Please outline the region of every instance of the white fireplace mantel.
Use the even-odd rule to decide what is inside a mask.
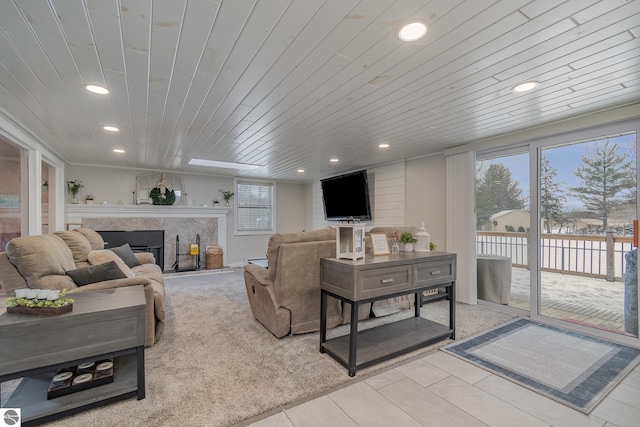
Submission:
[[[89,205],[83,204],[66,204],[66,213],[67,223],[80,223],[82,218],[122,218],[143,217],[156,218],[160,217],[185,218],[217,218],[221,221],[226,221],[226,217],[231,208],[227,207],[207,207],[185,206],[145,205],[132,205],[98,204]]]

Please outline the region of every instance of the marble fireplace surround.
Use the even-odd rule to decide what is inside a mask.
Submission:
[[[180,253],[188,253],[189,245],[196,242],[196,235],[200,234],[201,263],[204,268],[205,262],[205,250],[207,246],[218,245],[223,248],[223,264],[226,265],[227,241],[227,215],[230,208],[222,207],[160,206],[148,205],[89,205],[71,204],[66,206],[67,229],[82,226],[97,230],[118,230],[122,231],[143,230],[165,230],[164,247],[164,270],[171,270],[175,262],[176,234],[180,239]],[[193,266],[193,256],[180,256],[180,268],[187,268]]]

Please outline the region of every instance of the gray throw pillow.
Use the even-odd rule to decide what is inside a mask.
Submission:
[[[113,248],[108,249],[112,251],[122,259],[129,268],[132,268],[136,266],[141,265],[139,261],[130,247],[128,243],[121,246]]]
[[[116,279],[127,278],[124,272],[120,269],[115,261],[110,261],[105,263],[67,271],[64,273],[71,278],[75,282],[77,286],[84,286],[93,283]]]

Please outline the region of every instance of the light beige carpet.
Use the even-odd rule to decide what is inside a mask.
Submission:
[[[318,352],[319,336],[317,332],[278,339],[253,319],[247,300],[241,268],[233,272],[166,277],[167,326],[165,334],[160,342],[146,351],[146,399],[140,400],[130,399],[92,410],[48,424],[54,426],[229,426],[283,405],[324,393],[338,386],[358,381],[369,373],[451,342],[447,341],[359,371],[354,379],[348,376],[347,370],[327,355]],[[457,317],[458,338],[463,338],[509,320],[513,316],[481,307],[458,304]],[[448,323],[448,301],[426,305],[422,310],[424,317]],[[374,323],[413,315],[413,310],[375,320]],[[346,325],[329,331],[331,336],[349,333]]]

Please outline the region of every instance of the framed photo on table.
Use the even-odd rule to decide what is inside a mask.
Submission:
[[[390,251],[388,243],[387,236],[385,233],[370,233],[370,235],[372,246],[372,251],[374,256],[390,254]]]

